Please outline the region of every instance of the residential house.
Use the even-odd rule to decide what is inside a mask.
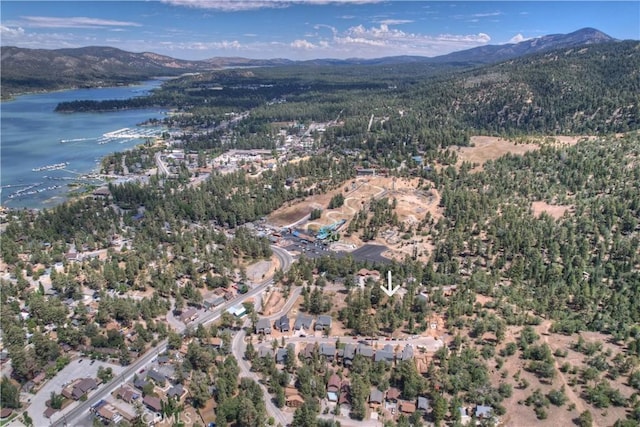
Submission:
[[[304,400],[301,396],[296,388],[288,386],[284,388],[285,398],[285,405],[288,407],[298,408],[304,404]]]
[[[416,412],[416,404],[412,402],[405,401],[401,401],[399,404],[399,411],[404,414],[409,415],[410,415]]]
[[[319,349],[320,355],[324,357],[328,362],[332,362],[335,358],[336,352],[336,348],[334,344],[325,343],[321,343]]]
[[[489,406],[481,405],[477,405],[475,412],[476,418],[481,419],[489,419],[492,417],[493,413],[493,408]]]
[[[347,366],[351,365],[356,353],[357,348],[355,344],[352,344],[348,343],[350,344],[345,344],[344,348],[339,350],[338,353],[338,357],[342,357],[342,361],[343,365]]]
[[[148,395],[143,398],[143,404],[149,409],[156,413],[160,413],[162,410],[162,402],[160,398]]]
[[[286,314],[285,314],[276,321],[276,328],[280,330],[282,332],[289,332],[290,330],[290,320]]]
[[[77,400],[81,399],[84,396],[90,391],[96,389],[98,384],[95,379],[91,378],[83,378],[78,380],[69,386],[64,388],[61,393],[64,396],[70,399]]]
[[[258,357],[267,357],[272,358],[274,355],[274,353],[272,349],[268,347],[264,346],[258,348]]]
[[[331,402],[337,402],[341,386],[341,380],[339,376],[334,373],[329,379],[327,385],[327,399]]]
[[[392,387],[387,391],[386,396],[386,400],[390,402],[397,402],[401,394],[400,390],[398,388]]]
[[[131,404],[132,403],[137,399],[139,398],[139,394],[136,393],[128,387],[124,386],[119,387],[116,392],[116,397],[126,402]]]
[[[222,296],[217,296],[204,300],[203,302],[203,306],[207,309],[212,310],[216,307],[220,306],[221,305],[225,302],[225,298]]]
[[[377,389],[373,389],[375,390],[372,390],[369,396],[369,403],[370,407],[375,408],[377,408],[383,402],[384,398],[384,393]]]
[[[460,422],[462,425],[466,425],[470,423],[471,419],[472,418],[468,415],[467,410],[465,407],[458,407],[458,409],[460,416]]]
[[[205,344],[211,348],[215,349],[219,349],[222,347],[222,343],[223,343],[222,339],[218,337],[209,337],[205,342]]]
[[[146,385],[150,383],[143,378],[139,377],[138,377],[134,379],[134,383],[133,384],[137,389],[142,390],[143,390]]]
[[[152,369],[148,371],[146,378],[152,380],[156,385],[160,387],[164,387],[166,383],[166,376],[154,369]]]
[[[318,331],[323,330],[327,330],[331,328],[332,319],[331,316],[323,315],[319,315],[316,321],[314,330]]]
[[[351,391],[349,382],[345,381],[343,381],[341,385],[340,390],[338,404],[341,405],[350,405],[351,401],[350,398],[351,394],[350,396]]]
[[[276,356],[275,356],[277,365],[278,364],[283,364],[286,362],[287,356],[287,350],[283,348],[279,348],[276,352]]]
[[[299,313],[294,323],[294,330],[306,330],[304,331],[310,330],[312,322],[312,317],[308,315],[302,314],[304,313]]]
[[[170,388],[167,393],[168,398],[174,398],[178,400],[182,400],[182,398],[186,395],[187,391],[183,386],[182,384],[178,384]]]
[[[180,316],[180,320],[185,324],[191,322],[196,319],[197,315],[197,310],[192,307],[182,312]]]
[[[359,344],[355,353],[367,358],[372,358],[374,355],[374,350],[372,347],[365,344]]]
[[[256,322],[255,331],[256,333],[263,334],[271,334],[271,327],[270,320],[267,318],[261,318]]]
[[[403,361],[405,361],[413,359],[414,355],[414,353],[413,346],[409,344],[406,344],[401,353],[399,359]]]
[[[301,352],[303,358],[308,360],[313,358],[313,356],[316,346],[314,343],[307,343],[303,350]]]
[[[422,412],[426,413],[430,410],[430,405],[429,400],[425,397],[418,397],[417,402],[417,410],[424,411]]]
[[[164,364],[170,363],[170,357],[167,355],[161,355],[157,357],[157,363],[161,365]]]
[[[394,353],[393,348],[391,345],[387,344],[384,348],[376,351],[374,357],[374,362],[381,361],[388,363],[392,363],[394,361],[395,357]]]

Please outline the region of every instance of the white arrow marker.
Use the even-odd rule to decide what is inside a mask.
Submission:
[[[387,288],[381,285],[380,288],[390,297],[394,295],[400,287],[399,285],[394,288],[393,288],[392,284],[391,271],[388,271],[388,281]]]

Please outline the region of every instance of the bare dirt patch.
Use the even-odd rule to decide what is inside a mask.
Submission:
[[[265,294],[262,306],[262,315],[269,316],[280,311],[286,302],[285,298],[283,296],[281,291],[277,289],[272,288],[269,292]]]
[[[574,206],[560,205],[551,205],[546,202],[542,201],[536,201],[532,203],[532,209],[534,216],[538,217],[544,212],[546,213],[556,220],[561,218],[566,212],[571,212]]]
[[[276,226],[289,225],[301,220],[297,227],[313,232],[324,226],[329,225],[341,220],[346,220],[347,224],[340,231],[341,237],[340,244],[352,250],[362,246],[366,243],[386,245],[390,249],[382,255],[388,258],[400,260],[417,253],[419,259],[426,260],[433,248],[431,241],[426,235],[427,229],[417,230],[419,224],[429,215],[435,222],[444,214],[439,206],[440,196],[437,190],[420,187],[420,178],[400,179],[392,177],[361,177],[350,181],[330,193],[308,197],[302,200],[289,204],[274,212],[269,218],[269,222]],[[396,205],[395,212],[405,231],[401,232],[396,228],[381,230],[375,241],[363,242],[356,233],[346,237],[345,232],[350,220],[374,198],[381,198],[382,196],[395,201]],[[332,196],[341,193],[345,198],[344,205],[339,208],[330,210],[326,209]],[[321,217],[312,221],[304,221],[304,217],[317,208],[323,209]]]
[[[484,163],[488,160],[494,160],[499,158],[508,153],[516,155],[521,155],[533,150],[539,149],[541,145],[549,144],[558,146],[567,145],[574,145],[582,140],[594,138],[593,137],[575,136],[532,137],[515,139],[511,140],[498,137],[484,136],[472,136],[470,140],[472,146],[468,147],[452,147],[459,159],[455,165],[459,167],[464,161],[479,165],[475,170],[481,170]]]
[[[481,170],[485,162],[489,160],[494,160],[508,153],[521,155],[529,151],[538,149],[539,145],[535,143],[517,143],[513,141],[498,137],[480,136],[473,136],[471,139],[471,147],[457,147],[456,152],[458,159],[457,164],[458,168],[464,161],[479,165]]]

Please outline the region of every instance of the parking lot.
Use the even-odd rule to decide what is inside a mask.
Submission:
[[[367,261],[382,264],[386,264],[391,262],[391,260],[380,255],[389,248],[383,245],[367,244],[351,252],[343,251],[331,251],[327,243],[321,242],[311,242],[288,233],[282,235],[282,247],[290,252],[296,252],[308,258],[315,258],[323,256],[335,255],[340,258],[350,254],[356,261]]]
[[[93,361],[87,358],[74,359],[55,376],[47,381],[41,389],[31,398],[31,402],[28,408],[28,413],[32,417],[34,426],[43,426],[50,425],[50,420],[44,417],[43,413],[47,409],[46,402],[50,397],[52,391],[59,395],[63,388],[75,379],[88,377],[92,378],[96,378],[98,369],[102,365],[104,368],[111,367],[115,376],[119,374],[124,367],[100,361]],[[60,414],[54,414],[52,419],[57,420]],[[75,401],[71,406],[77,405]]]

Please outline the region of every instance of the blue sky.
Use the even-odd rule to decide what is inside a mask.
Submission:
[[[401,55],[435,56],[482,45],[508,43],[549,34],[568,33],[584,27],[594,27],[618,39],[640,39],[640,1],[611,2],[581,1],[552,2],[548,1],[379,1],[373,0],[239,1],[188,0],[110,1],[22,1],[1,0],[0,5],[0,43],[4,46],[52,49],[91,46],[111,46],[133,52],[153,52],[183,59],[203,59],[219,56],[304,59],[321,58],[368,58]]]

